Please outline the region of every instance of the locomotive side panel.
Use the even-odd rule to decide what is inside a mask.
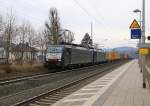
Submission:
[[[62,67],[65,67],[71,64],[71,60],[72,50],[71,48],[64,48],[62,59]]]
[[[105,62],[106,60],[106,54],[103,52],[98,52],[97,55],[97,62]]]
[[[107,61],[106,60],[106,53],[97,51],[95,51],[94,54],[93,58],[94,56],[94,63],[99,63]]]
[[[88,50],[74,49],[73,47],[72,51],[71,60],[71,64],[82,64],[93,63],[93,51]]]

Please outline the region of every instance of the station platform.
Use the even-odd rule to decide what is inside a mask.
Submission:
[[[53,105],[51,106],[150,106],[150,89],[148,88],[146,89],[142,88],[142,74],[140,71],[137,60],[133,60],[121,66],[110,73],[87,85],[79,90],[64,98],[57,102]]]

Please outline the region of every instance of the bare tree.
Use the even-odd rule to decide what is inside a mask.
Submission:
[[[45,48],[46,50],[47,43],[46,42],[47,40],[44,34],[44,31],[42,31],[38,33],[39,44],[38,42],[40,49],[44,50]]]
[[[0,40],[4,40],[4,21],[2,16],[0,14]]]
[[[82,45],[85,47],[92,47],[93,46],[93,42],[89,34],[87,32],[81,42],[81,46]]]
[[[20,35],[20,40],[23,45],[26,41],[27,36],[28,32],[28,23],[24,22],[23,22],[21,26],[19,27]]]
[[[74,40],[74,33],[69,30],[65,29],[61,31],[61,35],[60,40],[62,42],[68,43],[72,43]]]
[[[1,14],[0,17],[0,35],[1,37],[1,33],[3,29],[3,20]]]
[[[45,51],[47,46],[47,42],[46,44],[47,40],[44,35],[44,31],[42,31],[38,33],[38,39],[37,37],[38,41],[38,46],[40,50],[42,58],[42,64],[44,60]]]
[[[48,44],[53,44],[50,42],[53,40],[49,38],[52,38],[47,35],[49,35],[47,31],[45,30],[42,32],[40,32],[44,35],[45,45],[47,48]]]
[[[49,22],[48,20],[45,24],[46,28],[45,32],[47,39],[48,37],[49,42],[47,43],[52,44],[59,44],[60,43],[59,38],[61,36],[60,33],[60,19],[58,15],[57,9],[55,8],[51,8],[49,12]]]
[[[23,21],[22,25],[20,25],[19,30],[20,44],[20,48],[21,46],[20,51],[21,49],[20,63],[22,64],[24,61],[24,53],[26,48],[24,47],[28,46],[32,46],[32,42],[34,34],[33,35],[34,31],[33,28],[32,28],[30,23],[26,21]]]
[[[7,14],[5,25],[5,35],[7,42],[7,49],[6,52],[7,50],[6,54],[7,58],[7,63],[9,63],[10,53],[11,42],[14,34],[13,33],[15,32],[16,18],[12,12],[12,10],[10,14]]]
[[[28,42],[30,47],[32,47],[36,44],[33,43],[35,39],[36,35],[36,33],[34,29],[30,24],[28,27]]]
[[[30,56],[30,61],[32,64],[34,60],[34,56],[33,53],[34,55],[33,47],[37,44],[34,44],[34,42],[36,39],[37,34],[36,33],[34,29],[30,23],[28,25],[28,36],[27,34],[28,38],[27,36],[28,40],[28,43],[30,48],[31,48],[30,54],[31,58]]]

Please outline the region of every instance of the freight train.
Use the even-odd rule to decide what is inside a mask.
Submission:
[[[111,62],[123,59],[126,57],[127,60],[127,54],[125,57],[124,54],[120,54],[116,52],[110,52],[98,51],[92,48],[87,48],[74,44],[63,44],[61,45],[48,45],[46,54],[45,59],[45,66],[49,68],[59,67],[61,68],[74,67],[88,65],[103,63],[107,62]]]

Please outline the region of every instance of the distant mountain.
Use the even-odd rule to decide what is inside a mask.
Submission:
[[[139,56],[137,55],[138,49],[137,48],[131,47],[116,47],[118,48],[114,48],[111,50],[121,53],[125,53],[129,55],[129,56],[133,58],[137,58]]]
[[[137,58],[139,56],[137,55],[138,49],[137,48],[124,46],[125,47],[120,47],[109,49],[103,49],[104,51],[109,52],[115,51],[116,52],[123,54],[127,54],[131,57],[133,58]]]
[[[130,51],[135,52],[139,49],[132,47],[128,47],[124,46],[126,47],[121,47],[113,48],[114,51],[123,52]]]

